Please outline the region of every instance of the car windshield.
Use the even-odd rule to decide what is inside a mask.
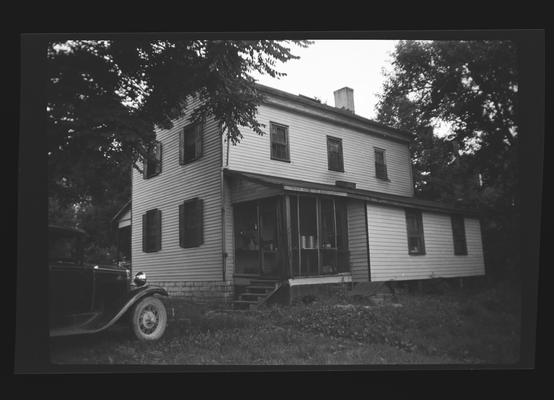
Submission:
[[[63,232],[65,233],[57,232],[50,232],[49,239],[49,261],[54,262],[61,262],[82,263],[82,258],[81,243],[79,235]]]

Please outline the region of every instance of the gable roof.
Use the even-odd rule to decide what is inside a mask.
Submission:
[[[131,208],[131,200],[130,200],[126,202],[122,207],[112,218],[112,223],[117,221],[119,217],[125,213],[125,212]]]
[[[301,95],[296,95],[280,90],[256,83],[256,88],[261,92],[266,95],[265,103],[271,105],[313,117],[353,128],[364,132],[370,134],[383,137],[397,141],[408,143],[412,140],[412,134],[407,131],[391,127],[357,115],[349,111],[323,104],[314,99]]]

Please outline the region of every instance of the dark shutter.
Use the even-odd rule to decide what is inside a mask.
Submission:
[[[157,175],[161,173],[162,151],[162,146],[161,142],[156,142],[152,147],[148,149],[148,152],[144,160],[143,167],[143,178],[147,179]]]
[[[161,142],[157,142],[155,148],[155,173],[156,175],[161,173],[162,167],[162,144]]]
[[[142,217],[142,248],[143,252],[147,252],[149,251],[148,246],[148,219],[147,214],[143,214]]]
[[[202,133],[203,131],[203,124],[199,123],[200,124],[197,124],[194,131],[195,131],[195,155],[194,159],[198,159],[202,156],[203,148],[203,137]]]
[[[157,209],[154,210],[150,210],[142,216],[143,230],[143,252],[153,252],[161,250],[161,211]]]
[[[185,202],[179,206],[179,236],[180,246],[184,248],[195,247],[200,246],[203,242],[203,200],[196,198]]]
[[[153,229],[152,227],[153,236],[152,251],[159,251],[161,248],[161,211],[159,210],[155,210],[153,214]]]

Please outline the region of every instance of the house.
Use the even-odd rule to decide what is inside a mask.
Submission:
[[[465,277],[485,274],[479,214],[444,204],[414,198],[414,189],[409,149],[410,134],[355,115],[352,89],[344,88],[335,92],[335,108],[315,100],[259,85],[266,98],[258,110],[258,119],[269,133],[261,136],[246,128],[242,130],[243,139],[235,146],[226,141],[214,119],[193,126],[187,118],[199,103],[192,101],[185,117],[175,122],[172,129],[157,131],[157,141],[152,158],[145,163],[143,174],[132,171],[132,209],[124,208],[116,217],[123,230],[131,226],[132,271],[144,271],[151,282],[164,286],[171,295],[227,300],[239,298],[246,302],[262,297],[264,287],[292,289],[307,285],[425,279],[436,277]]]

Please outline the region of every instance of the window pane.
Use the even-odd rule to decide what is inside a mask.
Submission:
[[[380,164],[384,164],[384,152],[380,150],[375,150],[375,162]]]

